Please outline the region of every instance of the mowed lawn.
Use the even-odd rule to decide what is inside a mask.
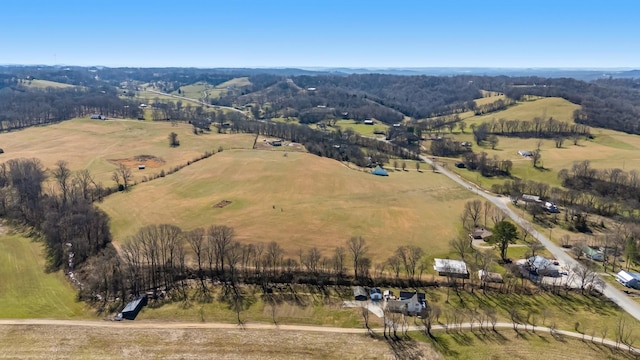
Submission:
[[[252,150],[234,150],[223,152],[185,168],[173,175],[137,186],[129,192],[110,195],[100,206],[111,216],[115,242],[122,242],[144,225],[164,223],[176,224],[185,230],[217,224],[235,227],[238,240],[245,242],[265,242],[276,241],[293,257],[299,248],[317,247],[328,257],[336,246],[343,246],[351,236],[363,236],[370,245],[370,253],[377,261],[383,261],[400,245],[418,245],[431,254],[448,252],[448,241],[457,235],[463,206],[474,195],[441,175],[425,171],[394,172],[388,177],[378,177],[365,172],[351,169],[336,161],[305,153],[288,153]],[[232,201],[230,205],[220,209],[213,206],[224,200]]]
[[[54,318],[59,319],[82,318],[92,318],[89,310],[84,303],[76,302],[76,290],[65,278],[61,272],[45,273],[45,263],[42,245],[22,236],[16,234],[10,235],[3,233],[0,237],[0,318]]]
[[[189,124],[180,123],[175,126],[167,122],[149,122],[133,120],[110,120],[104,121],[84,119],[76,119],[48,126],[30,128],[20,131],[0,134],[0,147],[6,152],[0,156],[0,163],[15,158],[39,158],[46,168],[53,168],[58,160],[66,160],[72,170],[88,169],[100,181],[106,186],[116,185],[111,179],[111,175],[118,165],[113,160],[126,159],[141,155],[151,155],[163,159],[165,164],[156,168],[148,168],[142,171],[138,170],[135,161],[133,171],[134,179],[139,180],[147,176],[164,171],[198,157],[207,151],[216,151],[221,146],[225,148],[252,148],[254,136],[245,134],[218,134],[214,131],[209,134],[194,135]],[[172,131],[179,135],[180,146],[173,148],[169,146],[168,136]]]

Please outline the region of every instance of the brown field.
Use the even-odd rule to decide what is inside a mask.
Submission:
[[[118,358],[171,359],[211,359],[216,358],[235,359],[394,359],[394,354],[386,342],[358,334],[349,334],[268,330],[193,329],[154,328],[98,327],[47,326],[32,325],[0,326],[0,338],[3,346],[0,358],[59,359],[95,359]],[[435,352],[427,343],[415,342],[415,351],[425,358],[434,359],[442,359],[441,355]]]
[[[84,119],[77,119],[43,127],[34,127],[19,131],[0,134],[0,143],[5,153],[0,156],[0,162],[15,158],[39,158],[45,167],[52,168],[58,160],[66,160],[72,170],[88,169],[100,181],[107,186],[114,185],[110,175],[117,167],[117,162],[123,162],[132,168],[135,181],[163,170],[166,172],[173,167],[194,159],[207,151],[217,151],[218,147],[229,148],[251,148],[254,136],[250,135],[220,134],[215,133],[200,135],[194,135],[189,124],[179,124],[175,126],[167,122],[151,122],[131,120],[111,120],[103,121]],[[165,162],[154,169],[138,170],[139,161],[134,158],[143,155],[150,155]],[[175,148],[169,147],[168,136],[171,132],[177,133],[181,145]],[[151,163],[149,167],[153,168],[155,164]]]
[[[363,236],[370,245],[370,254],[380,262],[401,244],[413,244],[421,246],[431,254],[448,252],[448,241],[458,233],[459,216],[466,201],[475,196],[439,174],[426,171],[418,173],[412,168],[405,172],[392,172],[389,177],[378,177],[362,171],[351,169],[337,161],[305,153],[288,152],[286,158],[282,152],[250,150],[233,150],[219,153],[162,179],[138,185],[129,192],[114,194],[98,205],[111,216],[115,242],[120,242],[137,231],[142,226],[155,223],[173,223],[186,230],[217,224],[222,224],[234,227],[238,241],[265,242],[276,241],[292,255],[299,249],[317,246],[327,257],[336,246],[342,246],[350,236]],[[222,209],[213,206],[223,200],[233,202]]]

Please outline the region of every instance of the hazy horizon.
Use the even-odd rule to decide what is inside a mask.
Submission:
[[[640,2],[625,0],[616,2],[614,7],[603,1],[541,1],[529,4],[501,0],[488,3],[405,1],[401,2],[313,0],[306,1],[282,0],[263,2],[258,0],[173,2],[144,0],[131,3],[120,0],[87,2],[79,0],[48,1],[42,0],[28,0],[4,5],[0,18],[2,26],[0,64],[132,67],[261,68],[369,68],[382,69],[459,68],[618,70],[640,68],[640,50],[632,45],[640,39],[640,28],[636,24],[635,14],[640,13]]]

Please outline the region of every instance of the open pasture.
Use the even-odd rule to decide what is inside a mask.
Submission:
[[[350,128],[355,132],[363,136],[385,136],[383,135],[378,135],[374,134],[374,131],[381,131],[385,132],[388,130],[389,126],[377,120],[373,120],[375,124],[371,125],[368,125],[361,122],[359,123],[353,120],[337,120],[335,126],[336,127],[340,127],[343,131]]]
[[[21,84],[28,87],[35,88],[44,89],[49,88],[62,89],[75,87],[75,85],[52,81],[46,80],[35,79],[33,80],[23,80]]]
[[[418,245],[430,253],[448,252],[448,241],[457,235],[460,215],[465,202],[474,195],[437,173],[412,171],[394,172],[388,177],[378,177],[362,171],[351,169],[337,161],[305,153],[291,152],[284,156],[283,152],[234,150],[219,153],[162,179],[138,185],[129,192],[114,194],[98,205],[111,216],[115,242],[121,242],[141,227],[149,224],[172,223],[186,230],[216,224],[232,226],[236,232],[237,239],[244,242],[267,242],[276,241],[293,257],[299,249],[317,247],[328,257],[336,246],[344,246],[346,240],[353,236],[363,236],[369,244],[369,253],[376,261],[383,261],[400,245]],[[222,208],[214,206],[224,200],[232,202]]]
[[[6,152],[0,155],[0,162],[15,158],[39,158],[45,167],[52,168],[58,160],[66,160],[72,170],[88,169],[95,177],[105,185],[112,185],[111,174],[117,167],[118,161],[131,160],[126,163],[132,168],[135,181],[163,170],[166,172],[173,167],[190,161],[208,151],[217,151],[220,146],[224,148],[251,148],[254,139],[253,135],[217,134],[214,130],[211,134],[194,135],[190,125],[179,123],[174,126],[168,122],[151,122],[131,120],[110,120],[104,121],[84,119],[77,119],[43,127],[34,127],[19,131],[0,134],[0,146]],[[161,166],[138,171],[135,156],[150,155],[163,161]],[[169,146],[168,135],[172,132],[177,133],[180,146],[173,148]]]
[[[54,318],[61,319],[84,318],[91,318],[90,312],[86,305],[76,300],[76,290],[68,281],[61,272],[45,273],[45,258],[42,245],[18,234],[10,234],[0,228],[0,318]],[[3,340],[3,344],[8,344]]]
[[[472,116],[464,119],[467,125],[478,124],[496,119],[496,121],[502,118],[509,120],[531,120],[537,117],[545,119],[552,117],[557,120],[573,122],[573,112],[581,107],[564,99],[556,97],[550,97],[548,98],[537,98],[533,100],[521,102],[504,110],[483,115],[477,116]],[[482,102],[486,99],[496,98],[492,102],[497,100],[498,96],[476,100]]]

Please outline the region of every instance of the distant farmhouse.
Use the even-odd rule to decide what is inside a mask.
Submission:
[[[558,277],[560,276],[559,268],[553,261],[538,255],[538,256],[528,258],[526,264],[526,265],[531,273],[539,276]]]
[[[98,114],[94,114],[90,116],[90,119],[97,120],[107,120],[107,117],[103,115]]]
[[[483,227],[476,227],[473,232],[469,234],[470,238],[473,240],[480,240],[487,241],[487,239],[493,235],[493,233]]]
[[[403,299],[397,300],[388,300],[386,303],[386,309],[390,312],[401,313],[411,315],[416,315],[420,313],[425,306],[424,301],[421,301],[418,293],[412,293],[413,296],[407,299]]]

